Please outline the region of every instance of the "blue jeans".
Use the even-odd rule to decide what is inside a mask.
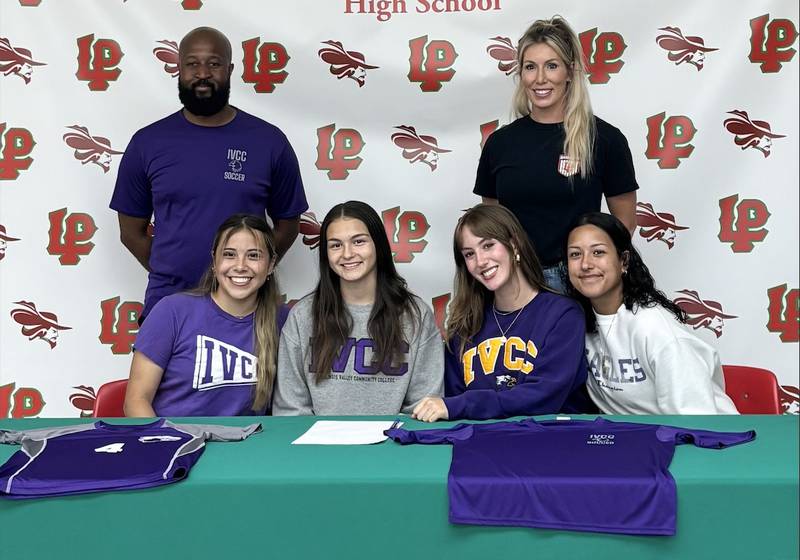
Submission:
[[[561,276],[561,272],[564,267],[563,263],[556,263],[558,264],[543,268],[543,273],[545,284],[552,289],[561,294],[565,294],[566,289]]]

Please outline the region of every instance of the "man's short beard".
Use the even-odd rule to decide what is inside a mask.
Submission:
[[[184,87],[182,83],[178,80],[179,99],[187,111],[193,115],[206,117],[215,115],[224,109],[228,105],[230,90],[230,81],[220,84],[218,88],[207,82],[203,82],[211,87],[211,95],[203,98],[198,98],[195,93],[192,87]],[[196,86],[202,82],[197,82]]]

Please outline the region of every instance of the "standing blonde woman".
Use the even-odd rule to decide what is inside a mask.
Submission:
[[[474,193],[481,196],[484,203],[498,203],[510,209],[520,221],[541,260],[546,284],[562,293],[564,289],[560,274],[563,264],[561,251],[571,223],[585,212],[600,210],[603,196],[609,209],[630,231],[634,229],[637,185],[631,154],[626,138],[617,128],[594,116],[590,102],[581,46],[577,36],[565,20],[558,15],[548,20],[538,20],[531,25],[520,39],[517,48],[518,80],[513,102],[515,112],[519,118],[492,134],[486,141],[479,163]]]

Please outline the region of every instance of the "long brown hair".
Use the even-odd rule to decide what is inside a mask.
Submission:
[[[375,298],[368,322],[368,332],[374,343],[375,350],[373,364],[395,363],[402,353],[405,344],[403,329],[403,319],[410,316],[414,321],[415,329],[421,325],[421,312],[405,281],[397,272],[383,223],[374,209],[362,201],[349,201],[335,205],[323,219],[320,230],[319,265],[320,278],[313,295],[312,314],[313,318],[312,343],[312,361],[316,383],[329,377],[334,360],[341,350],[353,327],[353,321],[341,294],[339,277],[330,266],[327,253],[328,229],[333,221],[343,218],[358,219],[365,225],[375,247],[377,277]]]
[[[553,291],[546,287],[540,262],[523,228],[513,213],[503,206],[495,204],[478,204],[464,213],[457,223],[453,237],[453,252],[456,268],[454,283],[454,293],[450,308],[446,331],[448,347],[452,352],[456,350],[449,345],[455,336],[460,339],[459,356],[463,353],[465,345],[480,331],[484,318],[484,310],[488,304],[494,300],[494,294],[473,277],[468,270],[461,249],[461,236],[464,228],[469,228],[473,235],[485,239],[495,239],[505,247],[511,255],[519,253],[519,262],[511,258],[512,274],[519,270],[531,287],[539,291]]]
[[[254,335],[254,353],[257,357],[257,380],[254,392],[252,411],[259,412],[264,410],[270,401],[276,373],[276,364],[278,344],[278,334],[277,319],[280,302],[280,291],[273,271],[257,292],[257,304],[253,319]],[[263,217],[245,214],[235,214],[224,221],[217,230],[212,247],[212,264],[205,272],[197,288],[193,293],[207,295],[214,293],[219,288],[213,268],[217,253],[236,232],[245,231],[250,232],[269,254],[270,262],[274,262],[277,256],[273,231]]]
[[[592,173],[594,143],[596,134],[594,117],[590,101],[583,52],[579,39],[565,19],[556,15],[549,19],[535,21],[525,32],[519,40],[517,48],[517,58],[518,68],[517,83],[512,102],[517,117],[531,114],[531,106],[521,79],[524,52],[532,45],[544,43],[552,48],[570,71],[570,80],[566,89],[563,127],[565,134],[563,150],[570,160],[578,163],[580,176],[585,179]]]

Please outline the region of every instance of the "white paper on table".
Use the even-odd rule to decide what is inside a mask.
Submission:
[[[388,438],[382,433],[393,426],[394,422],[390,421],[332,421],[322,420],[314,423],[305,433],[291,443],[294,444],[343,445],[358,445],[380,443]],[[397,423],[393,427],[399,427],[403,423]]]

